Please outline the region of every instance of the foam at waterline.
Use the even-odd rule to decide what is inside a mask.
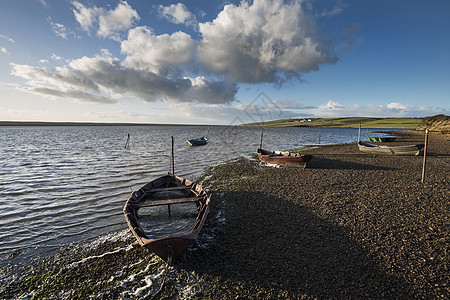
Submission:
[[[154,256],[151,260],[147,265],[145,269],[134,274],[129,275],[126,279],[123,280],[118,283],[118,286],[125,287],[130,283],[134,282],[136,277],[142,274],[146,274],[152,266],[159,264],[159,260]],[[135,266],[140,264],[144,260],[140,260],[139,262],[129,265],[123,267],[121,271],[117,272],[115,275],[118,277],[122,275],[123,274],[123,270],[127,268],[132,268]],[[111,278],[107,282],[115,280],[115,276],[111,276]]]
[[[65,265],[65,269],[76,267],[80,264],[82,264],[90,260],[101,258],[105,257],[106,256],[124,251],[129,251],[133,249],[133,245],[131,244],[126,247],[124,247],[118,248],[112,251],[106,252],[100,255],[86,257],[81,260],[70,264],[66,266]]]
[[[145,284],[144,286],[138,287],[134,290],[130,290],[122,292],[122,298],[126,298],[127,295],[134,295],[135,297],[139,297],[146,298],[157,292],[159,288],[157,289],[153,289],[145,295],[143,297],[142,295],[145,291],[158,284],[158,278],[165,278],[163,276],[171,267],[166,266],[162,265],[156,272],[146,276],[139,282],[144,282]],[[119,286],[125,287],[129,284],[134,282],[139,275],[144,275],[149,273],[149,269],[153,266],[158,263],[156,258],[153,258],[143,271],[141,271],[135,274],[130,275],[127,279],[119,283]],[[160,285],[161,286],[164,280],[162,279]],[[156,261],[156,263],[151,264],[151,263]]]
[[[124,241],[131,237],[131,234],[128,228],[121,231],[105,234],[87,242],[82,245],[84,250],[93,250],[97,248],[100,245],[106,242],[109,242]]]
[[[129,230],[122,230],[122,231],[106,234],[96,238],[93,240],[84,242],[80,244],[83,249],[89,251],[96,249],[100,245],[106,242],[124,241],[128,239],[131,235]],[[109,255],[124,251],[129,251],[133,249],[133,244],[130,244],[129,246],[116,248],[115,250],[103,253],[104,254],[86,257],[80,260],[81,261],[74,262],[66,266],[65,265],[65,269],[73,268],[90,260],[101,258]]]
[[[144,260],[140,260],[135,263],[128,265],[123,266],[121,270],[116,272],[114,275],[111,275],[110,279],[107,281],[108,283],[113,281],[117,278],[115,277],[120,277],[124,274],[124,270],[129,269],[130,269],[141,264]]]
[[[216,201],[217,200],[221,199],[220,208],[217,212],[214,217],[216,220],[217,226],[213,226],[212,228],[203,228],[200,232],[199,236],[196,241],[198,248],[207,249],[210,245],[212,243],[216,240],[216,231],[223,226],[226,222],[226,218],[224,213],[225,201],[223,197],[225,193],[223,192],[219,192],[215,194]],[[192,248],[188,248],[188,251],[194,251],[198,249],[195,247],[190,247]]]
[[[281,165],[280,164],[265,162],[260,162],[260,166],[265,166],[275,168],[281,168]]]

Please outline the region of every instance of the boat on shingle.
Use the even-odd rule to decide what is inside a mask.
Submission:
[[[424,144],[408,145],[398,146],[394,146],[374,145],[366,142],[360,141],[358,143],[358,147],[361,152],[373,154],[396,155],[419,155],[420,151],[424,146]]]
[[[303,155],[299,153],[294,153],[287,151],[277,151],[269,150],[258,148],[257,153],[260,160],[268,163],[279,164],[294,165],[298,165],[306,167],[306,163],[314,157],[311,155]]]
[[[197,237],[206,219],[209,209],[210,201],[210,197],[201,186],[193,182],[178,176],[169,174],[158,178],[146,184],[136,191],[132,193],[125,205],[123,210],[128,226],[140,245],[148,249],[167,262],[173,262],[184,252]],[[196,206],[196,216],[192,228],[187,232],[182,233],[177,232],[161,237],[153,238],[151,230],[144,228],[153,228],[141,224],[141,217],[139,213],[140,209],[144,208],[160,206],[167,206],[169,218],[171,205],[187,204],[188,203]]]

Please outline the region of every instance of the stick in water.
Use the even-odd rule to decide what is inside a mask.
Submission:
[[[361,123],[359,123],[358,139],[358,143],[360,140],[361,126]]]
[[[258,148],[262,149],[262,145],[263,135],[263,131],[261,128],[261,134],[260,143],[260,147]]]
[[[126,149],[128,149],[130,146],[130,133],[128,133],[128,135],[125,146],[123,147]]]
[[[172,175],[176,175],[174,173],[174,139],[172,135],[171,138],[171,159]]]

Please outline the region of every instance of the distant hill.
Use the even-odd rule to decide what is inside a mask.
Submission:
[[[450,116],[448,116],[441,114],[442,115],[438,115],[424,118],[422,122],[416,129],[417,130],[423,130],[428,129],[431,131],[438,131],[445,134],[450,134]]]
[[[424,119],[422,118],[379,118],[357,117],[346,117],[342,118],[320,118],[312,119],[308,118],[302,119],[284,119],[265,122],[260,122],[244,124],[242,126],[258,126],[281,127],[344,127],[357,128],[361,123],[361,127],[366,128],[391,128],[414,129],[421,124]]]

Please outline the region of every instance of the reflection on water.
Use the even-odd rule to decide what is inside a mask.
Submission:
[[[13,250],[21,250],[18,259],[23,259],[45,250],[51,251],[70,242],[83,240],[127,228],[121,209],[132,191],[169,171],[170,135],[175,137],[175,174],[192,180],[199,176],[206,166],[238,156],[255,152],[260,142],[260,129],[255,127],[213,126],[156,126],[82,126],[54,127],[0,127],[0,214],[0,255],[2,264],[7,263],[5,259]],[[318,143],[319,130],[315,128],[293,128],[265,128],[263,146],[269,149],[284,149]],[[343,143],[357,141],[358,129],[321,128],[320,133],[321,144]],[[186,140],[207,135],[210,141],[206,146],[188,147]],[[160,230],[174,219],[162,222],[159,226],[150,224],[151,230]],[[128,133],[130,133],[129,147],[125,149]],[[162,216],[167,213],[162,206]]]

